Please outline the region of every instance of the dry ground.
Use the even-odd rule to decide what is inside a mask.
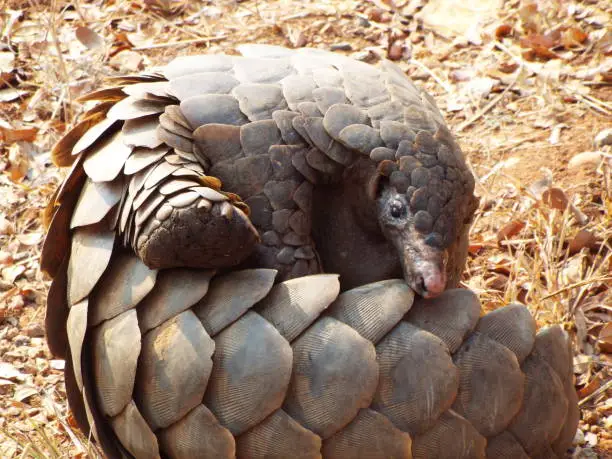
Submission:
[[[48,278],[40,272],[38,260],[43,231],[38,216],[63,173],[50,164],[49,148],[73,123],[84,108],[73,99],[100,84],[105,76],[119,72],[130,73],[169,61],[174,55],[213,52],[234,52],[237,43],[253,42],[332,49],[369,62],[391,58],[434,95],[458,137],[476,176],[481,203],[472,234],[471,255],[464,283],[479,293],[488,311],[516,300],[528,304],[539,324],[561,323],[574,339],[576,383],[583,415],[576,441],[575,457],[612,457],[612,224],[611,148],[612,106],[612,40],[610,3],[605,0],[474,1],[432,0],[395,1],[321,0],[227,1],[133,0],[88,1],[0,0],[0,457],[97,457],[97,452],[73,427],[74,423],[67,409],[62,377],[63,361],[52,358],[44,342],[43,318]],[[479,13],[462,8],[463,4],[479,5]]]

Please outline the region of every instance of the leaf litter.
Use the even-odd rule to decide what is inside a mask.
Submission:
[[[434,96],[462,146],[476,178],[481,202],[471,233],[468,267],[462,283],[478,292],[487,311],[518,301],[527,304],[540,326],[559,323],[572,335],[575,353],[575,379],[582,415],[574,446],[573,457],[606,457],[612,453],[612,134],[612,32],[608,1],[514,0],[504,2],[440,0],[302,1],[295,0],[191,2],[180,0],[55,2],[5,0],[0,20],[0,457],[100,457],[96,447],[79,432],[67,406],[63,380],[64,361],[51,357],[44,340],[44,307],[49,279],[40,272],[39,257],[43,233],[40,216],[51,194],[65,174],[50,164],[50,149],[88,107],[75,99],[102,85],[104,78],[119,73],[131,73],[168,62],[175,54],[234,52],[237,44],[248,42],[331,49],[371,63],[390,58]]]

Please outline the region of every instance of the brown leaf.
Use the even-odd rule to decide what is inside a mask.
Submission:
[[[567,207],[569,203],[569,200],[566,195],[562,189],[555,187],[553,187],[546,190],[542,193],[542,202],[543,202],[550,207],[559,210],[564,211]]]
[[[520,46],[524,48],[529,48],[542,47],[548,49],[552,48],[555,44],[551,37],[539,34],[531,34],[527,36],[520,39],[519,42]]]
[[[501,72],[508,74],[514,73],[518,68],[519,64],[513,61],[511,62],[501,62],[498,67]]]
[[[522,53],[522,55],[525,59],[529,61],[533,61],[538,58],[547,60],[550,59],[555,59],[559,57],[557,54],[551,51],[547,48],[542,46],[537,45]]]
[[[402,41],[396,41],[389,47],[388,51],[387,56],[390,60],[395,61],[400,60],[402,57],[404,53],[404,45]]]
[[[15,225],[10,221],[2,215],[0,215],[0,235],[9,235],[14,234],[15,230]]]
[[[513,220],[505,225],[498,231],[497,235],[497,239],[498,243],[500,243],[505,240],[511,238],[519,233],[525,227],[525,223],[517,220]]]
[[[119,70],[130,73],[131,72],[136,72],[142,70],[143,68],[144,57],[135,51],[129,50],[125,50],[113,56],[108,63]]]
[[[600,388],[602,380],[600,375],[598,374],[589,381],[590,382],[578,391],[578,396],[580,400],[590,395]]]
[[[9,164],[9,171],[10,177],[13,182],[17,182],[24,178],[28,171],[29,165],[28,157],[22,150],[17,143],[10,145],[9,150],[8,156]]]
[[[495,30],[495,35],[497,39],[499,39],[508,36],[512,34],[513,30],[512,26],[508,24],[500,24]]]
[[[612,322],[607,322],[601,330],[598,337],[598,345],[602,352],[608,353],[612,353]]]
[[[76,38],[85,46],[89,49],[94,49],[102,47],[104,44],[104,38],[89,28],[88,27],[78,26],[75,32]]]
[[[476,255],[483,250],[486,246],[487,245],[483,243],[473,242],[469,244],[468,248],[468,252],[473,255]]]
[[[501,274],[496,274],[496,275],[486,280],[486,284],[489,289],[500,291],[505,291],[509,280],[508,276]]]
[[[597,242],[596,236],[591,232],[587,230],[580,230],[574,237],[570,242],[568,248],[570,255],[577,253],[584,248],[594,248]]]
[[[36,138],[38,132],[38,128],[32,127],[28,128],[16,129],[8,128],[0,126],[0,142],[3,142],[7,144],[13,143],[17,141],[21,141],[34,142]]]
[[[368,17],[371,21],[378,22],[389,22],[390,19],[388,13],[383,9],[378,7],[374,7],[367,10],[366,9],[366,13]]]
[[[536,58],[545,59],[545,60],[558,58],[559,56],[551,50],[556,44],[553,37],[539,34],[531,34],[523,38],[519,41],[521,48],[528,48],[528,50],[522,54],[526,60],[535,60]]]
[[[588,39],[588,34],[584,32],[580,29],[576,27],[570,27],[562,33],[561,40],[562,43],[565,48],[570,48],[577,47],[584,43]]]
[[[514,264],[514,260],[508,257],[504,254],[500,255],[496,255],[489,258],[487,265],[487,270],[494,273],[503,275],[508,276],[511,274]]]

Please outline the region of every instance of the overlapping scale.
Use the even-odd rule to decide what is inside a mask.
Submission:
[[[290,342],[300,335],[338,295],[340,288],[337,275],[330,274],[321,274],[323,275],[310,276],[294,279],[280,283],[273,287],[269,294],[257,306],[256,311],[274,325],[277,330]]]
[[[476,332],[471,335],[462,345],[452,358],[459,371],[459,390],[453,407],[454,411],[466,418],[482,435],[487,437],[495,435],[505,429],[520,409],[523,398],[525,378],[514,353],[504,346],[498,343],[487,336]]]
[[[233,272],[214,278],[211,283],[209,291],[198,304],[194,306],[194,311],[211,337],[215,335],[242,316],[251,307],[267,295],[273,285],[276,274],[276,270],[257,269],[259,270],[244,270]]]
[[[113,429],[122,445],[137,459],[152,458],[160,458],[157,438],[148,425],[138,410],[134,402],[130,401],[124,410],[110,420]]]
[[[374,343],[378,343],[401,319],[411,307],[414,299],[414,293],[404,282],[397,280],[388,280],[355,288],[340,294],[329,309],[329,315],[347,324],[357,331],[365,338]]]
[[[323,445],[322,451],[324,458],[335,459],[354,458],[361,457],[373,459],[385,459],[389,458],[406,459],[412,459],[412,441],[410,435],[398,429],[384,416],[370,409],[362,409],[346,427],[326,440]]]
[[[200,403],[183,418],[158,433],[160,448],[168,457],[180,459],[191,459],[195,457],[207,457],[223,459],[231,459],[235,457],[235,441],[232,435],[226,428],[222,427],[210,410]]]
[[[108,268],[96,286],[96,290],[90,300],[89,326],[96,325],[105,320],[110,319],[136,306],[154,288],[158,272],[149,268],[137,257],[133,253],[119,252],[112,259]]]
[[[413,446],[412,453],[414,459],[425,459],[433,457],[441,459],[484,459],[487,442],[486,438],[480,435],[476,429],[466,420],[451,410],[449,410],[442,414],[434,426],[427,431],[420,435],[413,437]]]
[[[528,355],[532,351],[535,340],[536,325],[534,319],[527,308],[519,304],[511,304],[494,311],[481,318],[476,326],[475,331],[488,336],[509,349],[514,352],[520,365]],[[513,327],[508,327],[508,323],[517,324]]]
[[[440,415],[452,405],[459,387],[459,373],[452,361],[448,349],[441,340],[430,333],[405,322],[401,322],[386,336],[376,346],[378,365],[380,369],[380,378],[371,407],[383,414],[402,430],[414,435],[428,430],[435,424]],[[419,364],[427,361],[427,365]]]
[[[337,432],[352,420],[359,410],[370,405],[378,382],[378,368],[374,346],[350,327],[330,317],[322,317],[293,343],[293,372],[288,392],[283,407],[286,412],[303,425],[325,439]]]
[[[542,454],[558,436],[564,424],[568,408],[568,402],[562,381],[548,362],[534,353],[527,357],[521,367],[526,377],[524,397],[520,410],[514,418],[508,429],[517,439],[528,454],[532,456]]]
[[[284,410],[280,409],[273,413],[264,420],[243,434],[236,438],[237,456],[242,457],[280,459],[290,457],[298,459],[321,459],[321,438],[311,431],[305,428],[288,415]]]
[[[118,415],[131,401],[133,392],[138,359],[141,348],[141,338],[136,311],[132,309],[104,322],[94,329],[92,334],[93,350],[93,375],[101,409],[104,414],[111,417]]]
[[[466,337],[474,328],[477,324],[480,312],[480,304],[475,294],[468,290],[448,290],[435,298],[429,299],[418,298],[406,317],[409,322],[418,327],[428,331],[440,338],[447,345],[450,352],[454,353]]]
[[[231,431],[233,435],[238,435],[253,427],[281,406],[286,393],[291,374],[292,354],[289,344],[270,323],[254,312],[248,312],[214,338],[216,345],[213,360],[213,369],[204,399],[205,403],[225,427]]]
[[[163,270],[159,275],[154,288],[138,305],[138,317],[140,329],[145,332],[157,326],[197,303],[208,291],[209,282],[215,271],[207,270],[198,270],[179,268],[168,270]]]
[[[214,341],[209,337],[193,312],[185,311],[143,335],[134,395],[138,408],[152,429],[165,428],[179,420],[195,407],[202,400],[212,368],[212,357],[215,347]]]

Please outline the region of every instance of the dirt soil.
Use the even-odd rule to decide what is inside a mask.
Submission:
[[[50,280],[39,268],[39,255],[44,233],[39,214],[65,174],[51,163],[49,150],[87,107],[74,101],[77,97],[102,85],[106,76],[138,72],[167,62],[177,55],[220,52],[235,53],[237,44],[248,42],[330,49],[373,64],[384,58],[393,60],[436,98],[466,155],[477,180],[477,192],[481,200],[471,236],[470,257],[463,284],[479,293],[486,311],[514,302],[528,304],[540,327],[559,322],[574,339],[576,383],[582,414],[572,457],[612,457],[612,54],[612,8],[607,0],[474,1],[440,0],[195,1],[179,0],[86,1],[0,0],[0,457],[99,457],[94,445],[80,434],[67,407],[63,378],[64,361],[50,355],[44,340],[44,307]]]

